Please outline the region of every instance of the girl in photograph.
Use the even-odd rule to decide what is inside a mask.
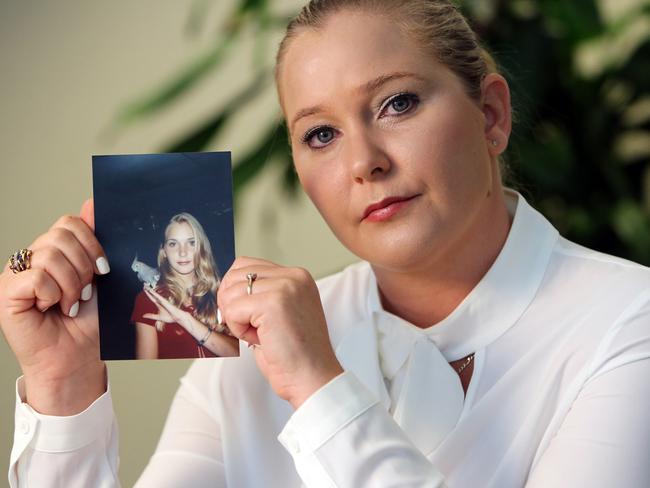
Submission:
[[[157,260],[160,278],[155,289],[146,284],[136,298],[131,320],[136,326],[136,359],[153,359],[217,357],[238,355],[238,340],[227,333],[227,328],[218,324],[216,299],[220,282],[209,241],[201,224],[190,213],[179,213],[171,218],[164,231],[164,239],[159,248]]]
[[[338,239],[360,259],[358,263],[316,282],[306,270],[251,257],[238,257],[222,279],[216,302],[232,334],[251,345],[236,360],[196,361],[183,378],[155,452],[136,487],[322,488],[573,488],[650,487],[650,269],[568,241],[516,191],[503,187],[500,160],[511,139],[510,87],[458,9],[447,0],[312,0],[289,25],[277,55],[276,82],[297,173],[304,189]],[[88,202],[79,217],[66,216],[11,262],[0,280],[0,323],[24,373],[16,409],[17,426],[10,478],[13,487],[30,481],[36,486],[117,486],[117,431],[104,365],[98,358],[96,301],[77,307],[96,273],[108,272],[102,247],[93,234],[92,203]]]

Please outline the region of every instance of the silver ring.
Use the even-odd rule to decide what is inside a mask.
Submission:
[[[246,275],[247,281],[247,294],[250,295],[252,294],[252,290],[254,281],[257,279],[257,273],[249,273]]]

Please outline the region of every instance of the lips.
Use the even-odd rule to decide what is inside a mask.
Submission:
[[[185,265],[190,264],[190,261],[185,261],[181,262],[176,262],[180,265]]]
[[[391,217],[412,200],[420,195],[418,194],[409,196],[389,197],[382,200],[367,207],[364,212],[363,216],[361,220],[381,221],[386,220]]]

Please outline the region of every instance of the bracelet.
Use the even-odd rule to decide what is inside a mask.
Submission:
[[[208,330],[206,334],[199,342],[199,343],[202,347],[208,339],[212,333],[214,329],[210,327],[208,327]]]

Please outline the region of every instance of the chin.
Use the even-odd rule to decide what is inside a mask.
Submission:
[[[435,261],[441,247],[440,242],[440,236],[430,232],[414,233],[411,226],[406,232],[395,235],[382,236],[366,246],[355,248],[350,248],[353,253],[377,267],[386,269],[395,272],[412,272],[420,270],[428,262]]]

